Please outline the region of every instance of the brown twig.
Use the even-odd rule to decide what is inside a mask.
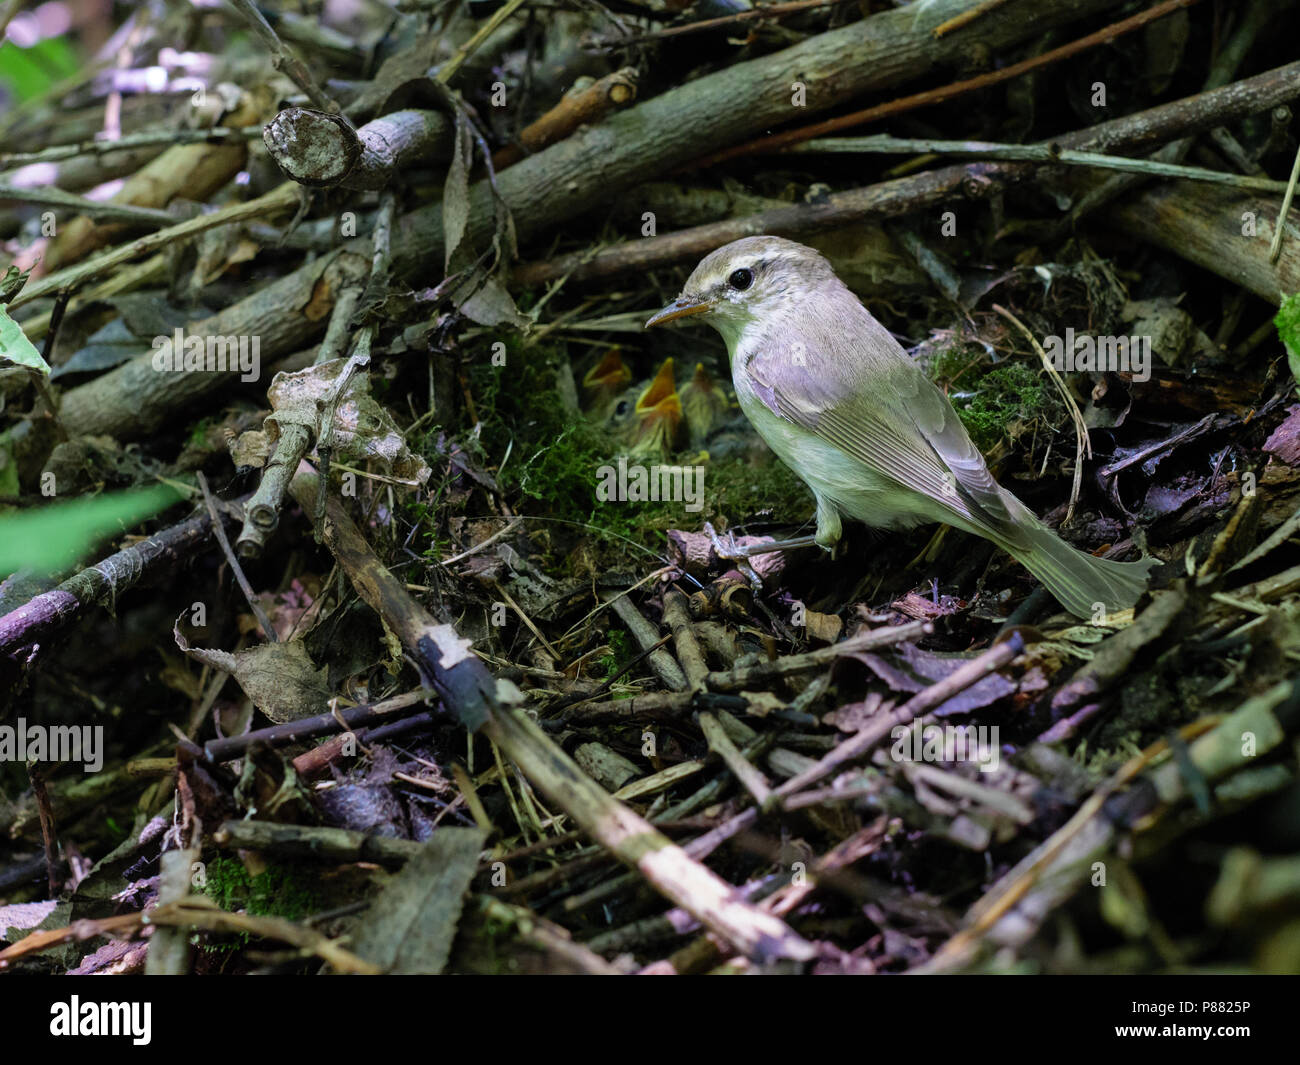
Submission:
[[[196,474],[198,484],[203,495],[205,505],[212,522],[212,528],[220,547],[231,567],[232,573],[246,601],[270,643],[278,643],[278,637],[268,616],[257,601],[256,596],[231,547],[204,474],[200,469]]]
[[[961,28],[1008,2],[1008,0],[986,0],[982,4],[958,15],[935,27],[931,32],[937,38],[944,36]]]
[[[629,67],[607,75],[586,88],[563,97],[558,104],[524,129],[519,135],[517,144],[510,144],[498,150],[492,157],[493,166],[499,171],[538,151],[568,136],[581,126],[594,124],[616,109],[628,106],[637,98],[637,71]]]
[[[61,879],[59,872],[58,846],[52,808],[46,787],[42,770],[36,763],[28,762],[27,771],[38,813],[46,864],[49,898],[57,898],[61,887]]]
[[[326,713],[296,720],[252,731],[243,735],[210,741],[204,747],[205,755],[214,762],[226,762],[241,757],[256,743],[276,748],[318,736],[331,734],[343,728],[352,729],[392,715],[398,711],[425,702],[430,694],[424,690],[417,690],[392,697],[377,703],[359,705],[341,710],[337,716],[333,713]]]

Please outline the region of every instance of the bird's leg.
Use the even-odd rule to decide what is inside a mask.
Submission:
[[[738,561],[759,555],[820,545],[815,536],[810,535],[798,537],[787,540],[741,546],[735,543],[734,536],[729,530],[725,538],[719,536],[710,524],[706,522],[704,528],[711,541],[715,554],[722,560]]]
[[[832,559],[838,558],[842,534],[842,527],[839,510],[833,502],[817,493],[816,497],[817,505],[816,516],[817,528],[813,540],[831,555]]]

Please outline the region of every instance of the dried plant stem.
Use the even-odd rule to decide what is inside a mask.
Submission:
[[[1285,192],[1289,183],[1265,178],[1158,161],[1067,149],[1054,143],[1021,145],[966,141],[897,138],[882,135],[869,137],[817,139],[791,148],[789,154],[902,154],[921,153],[968,156],[979,159],[1035,162],[1112,170],[1150,176],[1175,178],[1221,184],[1254,191]]]

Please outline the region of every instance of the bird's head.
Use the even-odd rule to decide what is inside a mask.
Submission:
[[[759,236],[741,239],[721,247],[702,260],[685,283],[681,294],[647,321],[646,328],[693,316],[715,327],[733,351],[740,336],[752,322],[774,324],[801,306],[812,292],[824,284],[837,282],[828,261],[816,250],[780,237]]]
[[[624,361],[618,348],[612,348],[584,376],[582,381],[586,410],[593,419],[599,421],[607,417],[620,396],[629,385],[632,379],[631,373]]]
[[[676,389],[674,378],[674,362],[670,357],[662,365],[654,378],[616,390],[588,412],[588,418],[630,455],[665,457],[680,444],[685,434],[682,401]],[[620,372],[600,374],[606,385],[626,380]],[[584,382],[590,389],[592,374]]]

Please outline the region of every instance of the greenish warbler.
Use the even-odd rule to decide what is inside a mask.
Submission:
[[[813,249],[782,238],[761,236],[736,240],[704,258],[689,277],[680,296],[649,319],[647,327],[695,315],[715,328],[727,344],[738,405],[769,446],[811,488],[816,500],[816,535],[803,539],[831,550],[841,537],[841,514],[880,528],[908,528],[925,522],[942,522],[986,538],[1015,557],[1071,612],[1084,618],[1132,605],[1142,592],[1154,558],[1129,564],[1099,559],[1070,547],[994,479],[945,395],[837,277],[827,260]]]

